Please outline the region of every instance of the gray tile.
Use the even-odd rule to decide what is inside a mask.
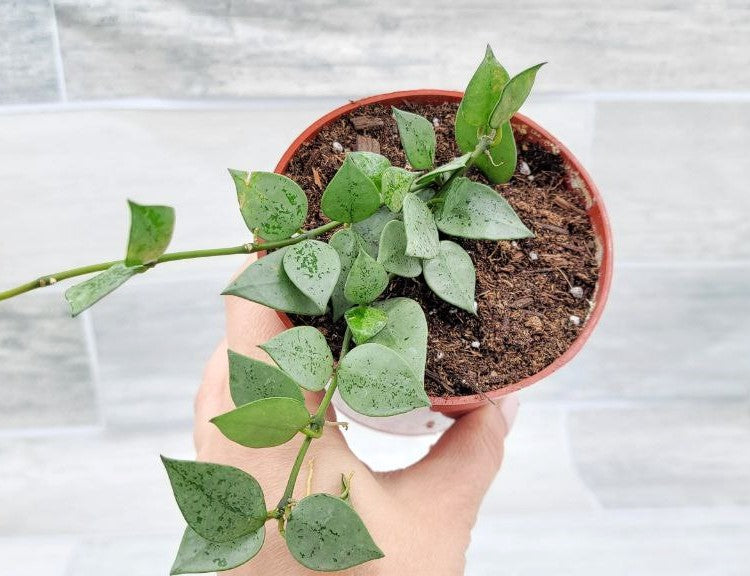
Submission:
[[[700,267],[622,266],[616,269],[613,287],[602,321],[578,357],[555,374],[528,390],[528,399],[536,401],[599,401],[697,399],[743,401],[750,399],[750,356],[748,352],[748,334],[750,318],[750,266]]]
[[[583,478],[605,507],[669,507],[750,505],[750,450],[750,403],[704,403],[673,403],[655,404],[626,409],[584,409],[570,413],[569,422],[572,456]]]
[[[97,403],[81,318],[72,320],[58,291],[44,293],[40,292],[26,295],[16,300],[0,302],[0,426],[0,431],[20,431],[96,424],[98,420]]]
[[[750,102],[716,102],[688,103],[666,102],[608,102],[598,104],[597,110],[592,171],[606,202],[612,219],[617,257],[622,260],[642,262],[687,261],[706,263],[725,260],[747,260],[750,256],[750,228],[746,216],[750,208],[750,201],[744,180],[746,171],[746,144],[750,138]]]
[[[6,0],[0,3],[0,104],[11,104],[59,100],[60,96],[55,62],[54,15],[50,0],[27,0],[22,2]]]
[[[168,573],[171,566],[181,538],[181,531],[174,534],[162,536],[157,535],[141,536],[133,534],[100,537],[90,536],[82,540],[68,566],[64,576],[100,576],[104,574],[111,576],[160,576]]]
[[[56,3],[69,93],[73,98],[155,97],[230,97],[346,94],[353,96],[407,88],[462,88],[489,41],[512,70],[520,70],[537,61],[552,60],[539,79],[540,91],[635,90],[748,90],[750,79],[745,62],[750,40],[750,12],[745,5],[705,1],[689,5],[655,0],[611,5],[589,0],[560,5],[549,0],[527,3],[521,8],[499,7],[485,0],[404,3],[393,0],[375,3],[360,0],[344,3],[327,0],[290,4],[272,1],[232,2],[229,16],[222,7],[212,13],[196,10],[195,3],[139,0],[126,5],[110,0],[62,0]]]
[[[36,576],[43,574],[47,576],[68,576],[67,566],[74,554],[77,540],[75,537],[38,536],[28,537],[14,537],[0,537],[0,556],[2,560],[2,567],[0,567],[0,574],[10,576]]]

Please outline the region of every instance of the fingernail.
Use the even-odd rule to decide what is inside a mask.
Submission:
[[[502,398],[500,407],[500,411],[505,423],[505,436],[508,436],[513,426],[518,410],[519,404],[519,400],[516,394],[510,395]]]

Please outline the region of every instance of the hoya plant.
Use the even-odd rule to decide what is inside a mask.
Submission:
[[[425,314],[416,301],[401,297],[380,299],[393,276],[422,279],[441,300],[476,315],[474,264],[469,254],[451,237],[495,241],[526,238],[533,235],[498,191],[467,176],[475,165],[491,183],[508,182],[516,167],[516,148],[510,119],[528,97],[541,63],[511,78],[489,48],[467,87],[455,118],[455,137],[462,155],[440,166],[435,165],[436,137],[432,122],[417,114],[392,108],[408,165],[395,167],[385,156],[370,152],[350,152],[324,190],[319,206],[329,222],[310,230],[301,229],[308,216],[308,198],[299,185],[281,174],[230,170],[242,216],[255,240],[235,247],[166,253],[176,220],[172,207],[129,203],[131,223],[125,258],[44,276],[0,294],[5,299],[73,277],[99,273],[64,292],[74,317],[134,277],[168,261],[235,254],[266,253],[247,267],[223,292],[287,313],[330,317],[331,326],[343,326],[343,343],[336,360],[323,333],[310,326],[292,327],[261,345],[276,366],[229,351],[229,385],[235,408],[211,421],[230,440],[248,448],[272,447],[303,437],[281,500],[267,503],[262,486],[250,475],[232,466],[162,458],[179,508],[188,523],[171,573],[194,573],[229,569],[249,561],[263,546],[266,522],[272,521],[284,537],[291,555],[306,568],[322,571],[342,570],[384,556],[348,499],[353,488],[343,469],[341,494],[310,494],[297,501],[292,496],[310,444],[326,432],[326,411],[336,391],[352,410],[371,417],[388,417],[430,405],[423,383],[428,339]],[[325,391],[316,410],[307,410],[304,391]]]

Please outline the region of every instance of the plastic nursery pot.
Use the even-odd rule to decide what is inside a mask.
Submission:
[[[569,361],[580,351],[598,323],[606,303],[612,277],[613,256],[611,230],[603,200],[590,176],[573,154],[556,138],[536,123],[522,115],[516,114],[512,121],[514,132],[559,154],[563,159],[567,177],[571,186],[582,191],[586,199],[587,211],[592,223],[597,245],[596,256],[600,265],[600,274],[592,300],[592,305],[579,335],[564,353],[542,370],[511,385],[480,395],[431,397],[431,408],[419,410],[398,416],[386,418],[372,418],[355,413],[339,399],[335,403],[338,409],[352,419],[375,429],[400,434],[421,434],[435,432],[447,426],[452,421],[444,416],[455,417],[485,405],[489,399],[496,399],[532,385],[553,373]],[[398,105],[406,101],[418,103],[431,103],[460,102],[463,93],[455,91],[433,90],[413,90],[378,95],[351,102],[332,111],[311,124],[288,148],[275,168],[275,172],[283,174],[303,143],[315,137],[324,127],[361,107],[372,104]],[[294,326],[291,321],[284,313],[278,312],[281,318],[288,327]]]

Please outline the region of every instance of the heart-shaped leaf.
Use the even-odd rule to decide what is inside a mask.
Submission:
[[[281,369],[301,386],[308,390],[315,391],[323,389],[330,378],[333,370],[333,356],[324,336],[321,332],[311,326],[302,326],[285,330],[259,347],[268,353]]]
[[[476,127],[487,126],[491,112],[502,92],[503,88],[510,78],[507,72],[497,59],[488,44],[484,58],[474,73],[465,90],[459,109],[466,123]]]
[[[191,574],[222,571],[228,570],[244,564],[255,556],[262,547],[265,536],[265,527],[262,526],[257,530],[239,538],[225,542],[213,542],[204,538],[188,526],[185,530],[176,558],[170,571],[170,575]]]
[[[281,397],[272,397],[257,400],[215,417],[210,420],[229,440],[246,447],[257,448],[271,447],[284,444],[309,423],[310,416],[304,404],[297,400]]]
[[[263,492],[256,479],[241,470],[230,466],[208,463],[170,459],[162,456],[162,461],[167,471],[177,503],[187,523],[201,536],[213,542],[228,542],[257,531],[266,521],[266,507]]]
[[[526,227],[508,202],[493,189],[483,184],[461,177],[452,183],[446,195],[443,207],[437,218],[437,226],[442,232],[455,236],[474,239],[501,240],[515,239],[532,237],[533,233]]]
[[[402,208],[403,199],[410,191],[412,184],[419,174],[397,167],[389,167],[382,173],[381,193],[381,197],[384,204],[393,212],[400,212]]]
[[[298,385],[291,377],[281,370],[262,361],[228,350],[229,374],[230,379],[229,383],[231,396],[236,406],[240,406],[263,398],[278,397],[288,397],[304,403],[304,398]]]
[[[449,177],[452,173],[465,167],[467,164],[471,155],[470,153],[467,153],[462,156],[455,158],[449,162],[434,169],[418,177],[416,181],[416,185],[422,186],[433,182],[442,177]]]
[[[489,121],[490,127],[497,129],[504,123],[510,120],[514,114],[518,111],[525,101],[530,93],[534,83],[537,72],[545,63],[540,63],[525,70],[512,78],[505,84],[499,99],[493,109]]]
[[[422,271],[421,261],[417,258],[406,255],[407,243],[407,238],[404,223],[396,220],[390,222],[385,226],[381,235],[380,245],[378,255],[378,260],[388,272],[404,277],[412,278],[420,275]]]
[[[341,267],[341,271],[331,296],[331,304],[334,321],[338,320],[344,313],[346,309],[354,304],[346,299],[344,292],[345,284],[352,266],[360,250],[360,241],[356,232],[351,229],[343,229],[338,231],[329,239],[329,245],[336,250],[339,256]],[[368,219],[359,224],[370,221],[369,217]]]
[[[341,270],[340,260],[336,250],[325,243],[317,240],[305,240],[289,247],[283,258],[284,269],[288,277],[301,292],[315,303],[320,308],[324,310],[330,298]]]
[[[128,200],[131,216],[131,223],[125,263],[127,267],[152,264],[164,253],[172,237],[175,221],[175,213],[173,208],[167,206],[147,205],[141,205]]]
[[[378,262],[369,255],[364,249],[360,249],[359,253],[350,271],[345,284],[344,293],[347,300],[356,304],[367,304],[373,301],[384,291],[388,284],[388,275],[383,265]]]
[[[494,142],[483,155],[476,158],[475,164],[487,177],[493,184],[509,182],[515,171],[517,160],[517,151],[513,131],[509,121],[502,125]],[[479,140],[479,129],[461,120],[462,116],[460,112],[456,116],[455,136],[459,147],[462,151],[473,151]]]
[[[463,248],[454,242],[445,240],[440,242],[440,248],[438,256],[423,263],[423,273],[426,282],[435,294],[445,301],[474,314],[476,272],[471,258]]]
[[[439,246],[439,235],[433,214],[427,205],[414,194],[409,194],[404,198],[403,207],[403,216],[407,241],[406,254],[413,257],[425,259],[433,258],[438,254]]]
[[[436,138],[434,128],[431,122],[424,117],[392,107],[393,115],[397,123],[402,145],[408,160],[412,167],[419,170],[429,168],[434,164],[436,145]]]
[[[389,318],[386,313],[380,309],[369,306],[358,306],[348,310],[345,314],[345,318],[347,325],[351,331],[354,340],[357,345],[362,344],[368,341],[385,327]]]
[[[370,256],[377,259],[380,237],[383,229],[388,222],[399,218],[398,214],[394,213],[388,208],[383,206],[370,217],[362,221],[352,225],[352,229],[358,234],[362,241],[362,246]]]
[[[302,226],[306,218],[308,210],[308,200],[304,192],[296,182],[282,175],[266,172],[247,172],[229,169],[235,185],[241,213],[248,228],[266,240],[279,240],[288,238]]]
[[[274,251],[255,261],[242,272],[221,294],[226,295],[233,295],[265,305],[276,310],[303,315],[322,315],[325,311],[325,307],[321,307],[299,290],[289,278],[284,270],[283,259],[289,247],[285,247]]]
[[[321,203],[321,209],[328,218],[343,222],[358,222],[367,218],[377,211],[380,206],[380,196],[379,189],[369,177],[360,169],[349,154],[341,166],[327,186],[322,196]]]
[[[371,338],[370,342],[380,344],[393,350],[406,361],[421,383],[424,379],[428,333],[427,323],[424,312],[418,302],[408,298],[399,297],[376,302],[372,306],[386,312],[388,319],[386,326]]]
[[[364,151],[350,152],[349,156],[355,164],[359,167],[362,172],[368,176],[378,188],[380,188],[383,174],[391,165],[390,161],[385,156],[372,152]]]
[[[292,509],[286,527],[286,541],[291,554],[300,564],[312,570],[325,571],[334,571],[346,569],[384,556],[382,551],[377,547],[362,521],[350,505],[339,498],[328,494],[314,494],[304,498]]]
[[[117,263],[97,275],[66,290],[65,295],[69,305],[72,316],[76,316],[102,299],[123,284],[137,273],[144,272],[147,268],[140,266],[130,268],[125,266],[121,263]]]

